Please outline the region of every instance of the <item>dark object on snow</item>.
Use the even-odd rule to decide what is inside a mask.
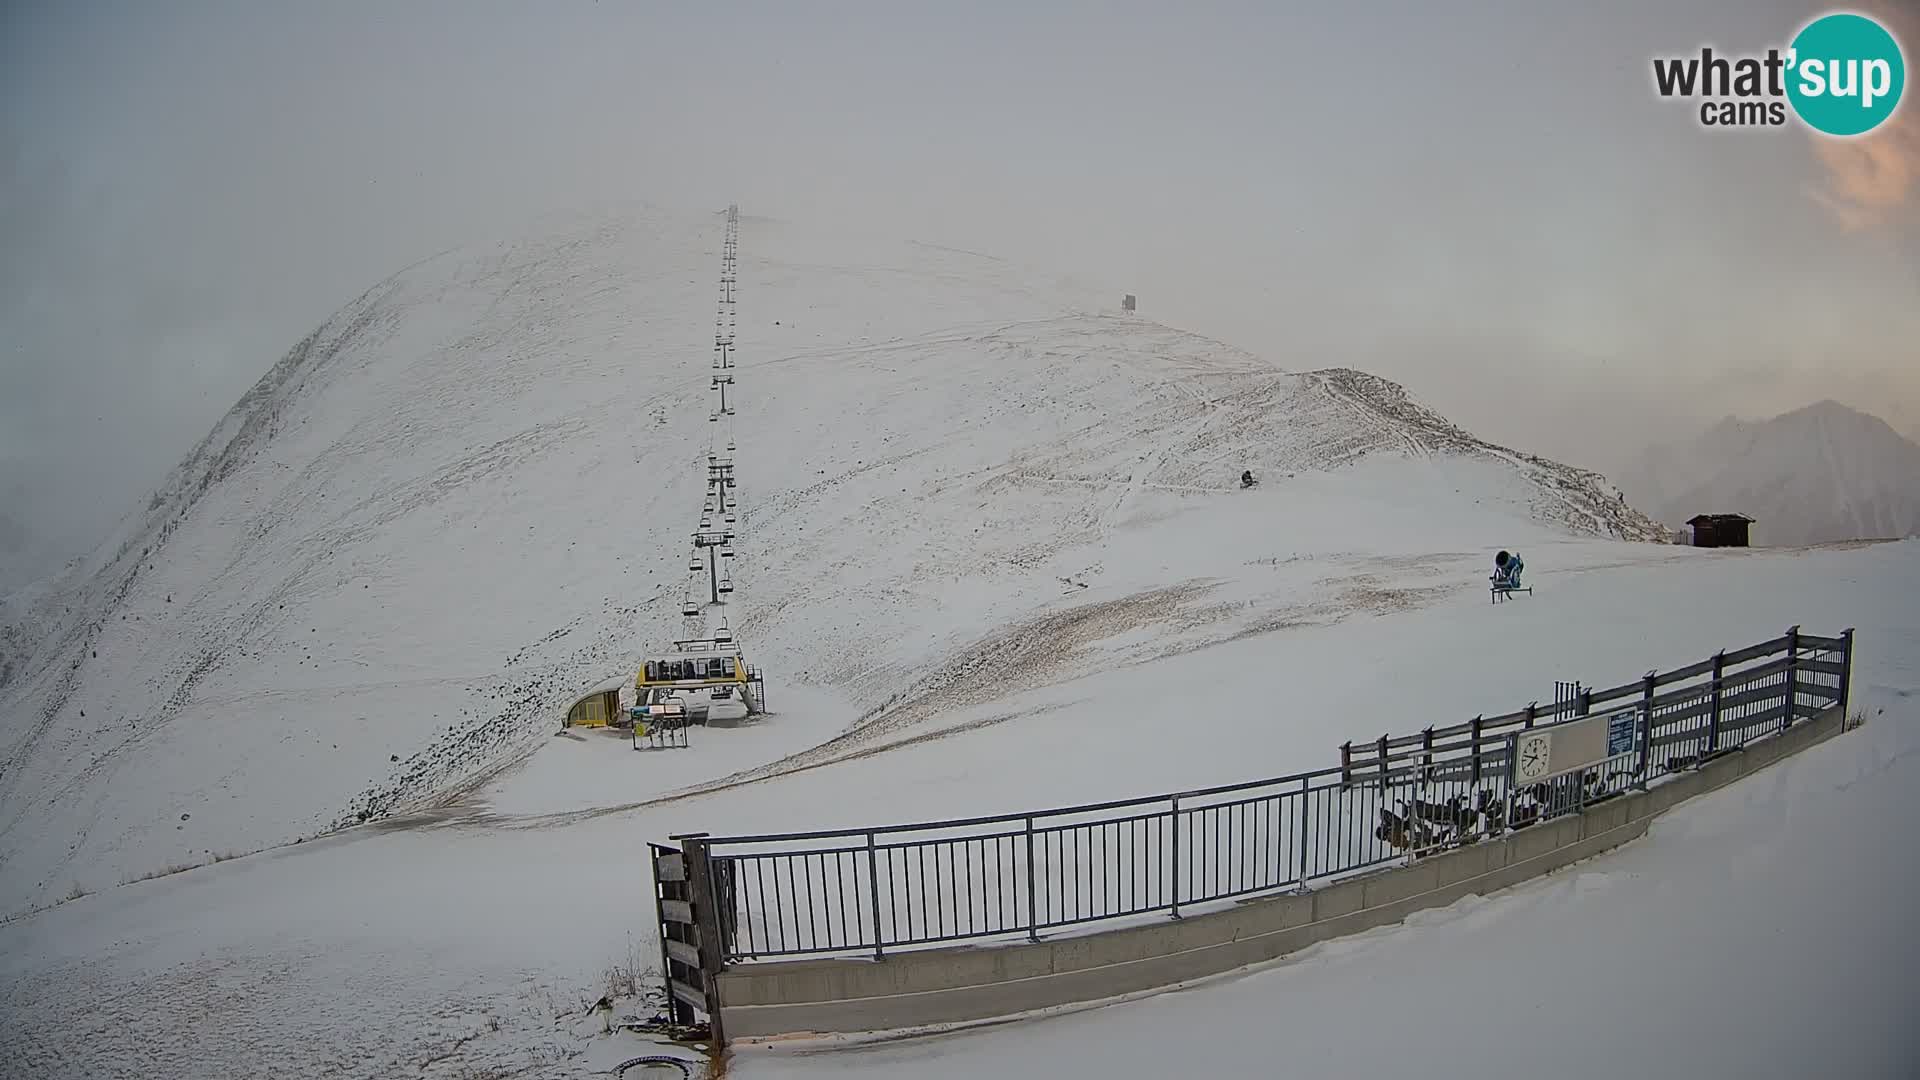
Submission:
[[[1502,550],[1495,556],[1495,571],[1490,577],[1491,584],[1490,593],[1492,601],[1496,602],[1516,592],[1523,592],[1531,594],[1531,588],[1521,584],[1521,573],[1525,564],[1518,554]]]
[[[663,1069],[669,1068],[677,1070],[680,1077],[693,1077],[693,1066],[687,1061],[670,1055],[645,1055],[622,1062],[613,1071],[620,1076],[626,1076],[629,1070],[645,1066],[650,1067],[650,1074],[664,1076],[669,1075]],[[627,1028],[638,1030],[634,1025],[622,1025]]]
[[[1507,587],[1518,587],[1521,583],[1520,576],[1525,564],[1518,555],[1502,550],[1495,557],[1495,573],[1491,576],[1495,584]]]
[[[1706,547],[1749,547],[1749,525],[1756,520],[1737,513],[1727,514],[1704,514],[1693,517],[1687,523],[1691,528],[1691,546]]]
[[[1249,469],[1242,473],[1240,485],[1243,489],[1252,487],[1257,485],[1257,481],[1253,476]]]

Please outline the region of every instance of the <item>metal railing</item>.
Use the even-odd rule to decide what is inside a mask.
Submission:
[[[1800,634],[1797,627],[1782,637],[1602,691],[1579,689],[1568,702],[1342,749],[1341,766],[1247,783],[1027,813],[816,832],[698,838],[717,910],[716,927],[725,961],[814,954],[885,954],[886,950],[978,938],[1025,935],[1085,924],[1171,914],[1240,897],[1295,888],[1504,834],[1649,785],[1846,702],[1853,631],[1833,639]],[[1510,761],[1520,732],[1574,721],[1608,703],[1631,747],[1591,767],[1532,784],[1515,784]]]
[[[690,749],[689,733],[691,724],[684,716],[668,717],[650,717],[635,721],[631,733],[632,746],[636,750]]]

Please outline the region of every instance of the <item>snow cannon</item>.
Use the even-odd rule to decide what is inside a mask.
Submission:
[[[1531,594],[1531,586],[1522,586],[1520,574],[1525,564],[1518,554],[1502,550],[1495,555],[1495,569],[1490,578],[1490,592],[1491,602],[1498,602],[1520,592]]]

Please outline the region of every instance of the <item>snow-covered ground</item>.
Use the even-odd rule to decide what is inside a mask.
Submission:
[[[1143,1063],[1150,1041],[1250,1067],[1272,1031],[1302,1060],[1405,1061],[1418,1039],[1471,1015],[1505,1028],[1564,1032],[1563,994],[1591,1017],[1591,1045],[1617,1042],[1638,1060],[1706,1063],[1699,1075],[1735,1075],[1746,1048],[1718,1057],[1701,1039],[1741,1016],[1772,1046],[1790,1037],[1779,1011],[1831,1005],[1824,1030],[1855,1035],[1860,1054],[1894,1054],[1904,1033],[1879,1027],[1914,959],[1903,900],[1920,871],[1915,849],[1888,838],[1920,761],[1920,612],[1903,599],[1920,587],[1920,542],[1801,552],[1717,553],[1571,542],[1536,575],[1539,594],[1493,607],[1476,581],[1457,584],[1427,606],[1271,632],[1189,654],[1194,680],[1176,688],[1125,675],[1087,680],[1071,704],[838,764],[622,812],[378,826],[91,895],[0,927],[5,1054],[51,1076],[249,1076],[270,1065],[347,1076],[458,1076],[460,1068],[540,1066],[528,1075],[583,1076],[633,1047],[600,1037],[580,1007],[605,991],[609,966],[648,966],[656,956],[641,843],[679,831],[821,826],[1023,807],[1217,782],[1326,762],[1339,738],[1491,711],[1550,693],[1554,677],[1604,684],[1804,622],[1810,630],[1859,629],[1855,701],[1870,714],[1867,727],[1674,816],[1645,841],[1538,886],[1303,957],[1260,979],[1110,1010],[1130,1033],[1192,1000],[1274,994],[1267,1009],[1225,1014],[1258,1030],[1139,1033]],[[1010,1063],[1019,1047],[1098,1060],[1092,1014],[846,1058],[881,1075],[910,1059],[960,1071]],[[650,795],[675,751],[637,755],[618,739],[553,740],[552,751],[604,750],[596,769],[631,766],[636,793]],[[743,1054],[743,1076],[840,1068],[833,1061]],[[554,802],[568,781],[556,772],[548,785],[505,776],[499,790]],[[1481,1055],[1458,1075],[1530,1075],[1525,1055],[1510,1069]],[[1555,935],[1567,964],[1540,975],[1533,948]],[[1183,698],[1177,726],[1141,700],[1152,692]],[[703,745],[759,738],[751,729],[694,732]],[[1491,920],[1516,912],[1512,956]],[[1401,1023],[1373,1031],[1376,993]],[[1621,994],[1626,970],[1647,979]]]
[[[1920,888],[1920,854],[1899,836],[1920,791],[1920,710],[1909,696],[1859,730],[1658,819],[1647,837],[1617,852],[1489,897],[1472,897],[1380,930],[1327,942],[1280,961],[1147,998],[948,1035],[799,1054],[775,1045],[737,1050],[729,1075],[741,1078],[1081,1076],[1417,1076],[1439,1078],[1682,1076],[1690,1078],[1904,1078],[1920,1074],[1920,1040],[1912,981],[1920,956],[1911,908]],[[1920,669],[1907,665],[1909,686],[1920,683]]]
[[[705,444],[706,358],[721,224],[656,215],[569,229],[478,257],[449,257],[400,274],[332,323],[236,413],[122,540],[11,625],[0,797],[0,1060],[31,1076],[589,1076],[643,1049],[581,1008],[658,959],[643,843],[688,830],[740,832],[988,813],[1218,784],[1332,763],[1336,744],[1550,699],[1556,678],[1607,685],[1803,626],[1816,634],[1860,628],[1855,700],[1885,714],[1819,753],[1900,777],[1918,723],[1920,542],[1812,550],[1704,551],[1613,539],[1649,528],[1597,477],[1475,441],[1359,372],[1289,373],[1213,341],[1098,310],[1106,302],[976,255],[851,240],[746,217],[741,231],[739,461],[747,518],[729,621],[768,676],[774,716],[740,729],[694,729],[690,749],[636,753],[620,735],[556,731],[568,703],[673,636]],[[1744,848],[1664,825],[1655,842],[1688,845],[1691,859],[1797,859],[1795,829],[1757,830]],[[1825,851],[1820,873],[1911,882],[1911,853],[1879,843]],[[1485,595],[1489,551],[1523,551],[1537,593],[1495,607]],[[911,1050],[947,1067],[1004,1052],[990,1033]],[[1390,950],[1370,944],[1339,959],[1360,982],[1401,977]],[[1519,974],[1520,1006],[1483,1004],[1490,1025],[1551,997]],[[1670,940],[1648,985],[1698,975]],[[832,1062],[759,1055],[744,1070],[818,1069]],[[1318,1031],[1377,1051],[1369,1025],[1327,1026]],[[1043,1040],[1090,1017],[1001,1030]],[[150,872],[258,848],[258,853],[123,885]],[[1749,989],[1752,970],[1729,965],[1724,995]],[[1489,1001],[1470,967],[1452,993]],[[1233,490],[1242,466],[1261,476],[1257,490]]]
[[[509,245],[441,256],[385,280],[295,348],[197,450],[118,539],[29,610],[11,605],[1,662],[0,915],[436,802],[545,741],[571,701],[685,632],[679,609],[709,440],[709,367],[721,221],[644,210],[626,218],[559,222]],[[730,620],[783,710],[787,687],[821,687],[863,717],[895,705],[861,740],[917,726],[955,702],[982,703],[1061,674],[1062,661],[999,648],[1052,625],[1068,603],[1108,602],[1097,619],[1066,617],[1081,637],[1165,625],[1189,644],[1231,636],[1285,612],[1378,604],[1368,552],[1455,553],[1463,569],[1490,545],[1544,543],[1565,527],[1603,535],[1655,530],[1596,476],[1483,444],[1406,400],[1394,385],[1351,371],[1293,374],[1216,341],[1100,309],[1112,304],[987,257],[746,219],[740,244],[736,421],[743,527]],[[1298,555],[1355,557],[1312,564],[1241,564]],[[1233,490],[1242,467],[1263,478],[1256,492]]]

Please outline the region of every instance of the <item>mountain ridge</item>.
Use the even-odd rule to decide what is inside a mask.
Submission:
[[[1622,475],[1622,487],[1666,524],[1677,528],[1695,514],[1739,512],[1755,519],[1751,532],[1755,544],[1794,545],[1905,537],[1920,530],[1920,447],[1880,418],[1828,398],[1762,421],[1725,417],[1691,439],[1648,448]]]
[[[654,213],[629,219],[582,218],[566,228],[425,261],[383,280],[300,341],[228,412],[121,534],[5,620],[9,677],[1,689],[0,858],[16,870],[7,908],[60,892],[66,871],[100,880],[301,838],[430,804],[538,745],[573,698],[679,633],[685,535],[700,499],[717,230],[711,221]],[[845,702],[847,730],[893,731],[1012,689],[965,670],[965,658],[1015,628],[1101,604],[1166,640],[1140,655],[1200,647],[1302,618],[1336,618],[1432,594],[1431,580],[1405,587],[1347,567],[1375,517],[1447,549],[1569,537],[1662,538],[1597,475],[1482,442],[1411,399],[1398,384],[1346,368],[1295,373],[1196,335],[1111,311],[1052,277],[971,255],[762,222],[741,241],[738,420],[744,529],[733,623],[761,665]],[[1259,546],[1331,551],[1323,574],[1220,568],[1208,573],[1114,561],[1140,534],[1232,513]],[[886,702],[952,671],[956,693],[889,713]],[[1264,480],[1250,503],[1233,491],[1242,467]],[[1155,600],[1187,576],[1199,583],[1172,604]]]

